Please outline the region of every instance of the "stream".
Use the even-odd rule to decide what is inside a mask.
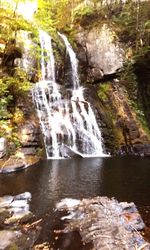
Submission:
[[[43,221],[42,230],[39,241],[41,243],[45,241],[55,242],[54,237],[53,230],[63,228],[63,224],[60,220],[60,212],[55,212],[55,205],[63,198],[74,198],[78,199],[83,198],[87,198],[97,196],[103,196],[114,197],[119,201],[134,202],[139,210],[146,225],[150,226],[150,215],[149,211],[150,205],[150,184],[149,180],[150,172],[150,158],[146,158],[126,156],[126,157],[89,158],[79,159],[44,160],[41,163],[17,173],[4,175],[0,175],[0,196],[7,195],[15,195],[26,191],[31,192],[32,196],[31,204],[31,211],[36,215],[37,219],[42,217]],[[66,247],[66,237],[58,240],[54,249],[68,249],[72,250],[79,249],[87,249],[80,246],[80,241],[78,235],[72,235]]]

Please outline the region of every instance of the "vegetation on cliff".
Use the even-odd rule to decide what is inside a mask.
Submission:
[[[15,0],[15,9],[8,5],[7,8],[1,5],[0,10],[1,26],[0,45],[1,68],[0,93],[0,123],[2,124],[11,122],[14,127],[25,118],[21,109],[17,107],[17,100],[25,97],[31,85],[29,76],[24,70],[19,68],[15,63],[15,58],[22,58],[23,50],[17,43],[17,32],[20,30],[28,31],[34,34],[34,40],[38,45],[37,31],[39,27],[50,33],[57,41],[57,31],[65,32],[77,47],[75,36],[81,29],[88,30],[94,27],[101,27],[104,23],[114,30],[114,36],[113,41],[118,40],[122,45],[125,52],[125,61],[124,66],[120,72],[115,75],[119,80],[123,90],[127,91],[127,96],[126,100],[128,105],[133,109],[146,132],[150,126],[149,82],[150,78],[148,73],[149,69],[148,65],[149,63],[150,37],[149,33],[150,29],[150,14],[149,9],[150,5],[149,1],[145,1],[135,0],[137,1],[128,0],[124,3],[120,0],[115,1],[91,0],[87,1],[79,0],[38,0],[38,8],[35,14],[35,24],[24,19],[17,11],[19,1]],[[112,85],[100,83],[99,95],[102,102],[108,102],[112,92]],[[112,110],[108,108],[112,124],[116,124],[117,116],[113,117]],[[1,136],[6,135],[6,130],[1,127]],[[34,50],[35,55],[38,50]]]

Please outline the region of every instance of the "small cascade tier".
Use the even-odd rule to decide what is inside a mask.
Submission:
[[[102,145],[101,133],[98,127],[95,116],[89,103],[84,99],[83,88],[80,87],[78,73],[78,63],[74,52],[66,36],[59,34],[65,44],[70,59],[72,76],[71,81],[73,85],[73,89],[67,89],[63,86],[58,86],[55,80],[55,63],[50,36],[43,31],[40,31],[41,55],[41,64],[42,78],[40,82],[38,82],[33,90],[33,97],[39,118],[44,141],[47,158],[60,158],[73,157],[77,155],[83,157],[87,157],[104,156]]]

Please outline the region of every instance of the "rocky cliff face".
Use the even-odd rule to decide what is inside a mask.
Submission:
[[[119,44],[117,37],[114,31],[105,24],[83,30],[83,27],[77,34],[76,39],[78,51],[78,57],[80,65],[81,79],[85,82],[86,86],[90,86],[90,94],[95,102],[91,101],[96,108],[97,115],[97,119],[99,119],[99,125],[102,131],[106,150],[114,154],[133,154],[150,155],[150,138],[148,130],[147,128],[146,130],[138,116],[138,112],[132,103],[133,101],[130,97],[127,90],[129,86],[129,82],[124,82],[115,78],[120,75],[117,73],[122,70],[126,52],[123,48],[123,44]],[[149,86],[147,83],[149,78],[147,73],[145,73],[145,78],[141,72],[148,72],[148,66],[144,67],[144,64],[138,63],[136,66],[136,71],[139,81],[139,87],[137,84],[136,96],[137,100],[139,92],[145,108],[145,110],[149,110],[149,103],[148,99],[149,91],[148,92]],[[147,111],[145,112],[148,122],[149,116]]]
[[[86,70],[86,80],[91,81],[89,82],[94,82],[98,81],[106,76],[114,74],[123,66],[124,52],[119,43],[116,39],[116,36],[114,31],[109,28],[107,24],[103,24],[102,26],[98,26],[90,29],[88,30],[81,29],[81,31],[77,34],[77,38],[76,38],[79,51],[78,57],[81,63],[84,67],[83,69]]]

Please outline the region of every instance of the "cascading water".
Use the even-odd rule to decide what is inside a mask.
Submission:
[[[66,36],[59,33],[59,35],[63,40],[70,58],[73,88],[70,95],[65,100],[61,93],[61,88],[65,88],[63,86],[58,88],[58,86],[55,80],[55,62],[52,49],[51,38],[48,34],[43,31],[39,32],[41,48],[41,62],[42,80],[38,82],[33,90],[33,95],[43,135],[47,158],[57,158],[72,157],[75,153],[83,157],[92,156],[103,156],[102,141],[100,132],[93,112],[89,103],[84,99],[83,92],[83,88],[80,86],[78,74],[78,64],[76,56]]]

